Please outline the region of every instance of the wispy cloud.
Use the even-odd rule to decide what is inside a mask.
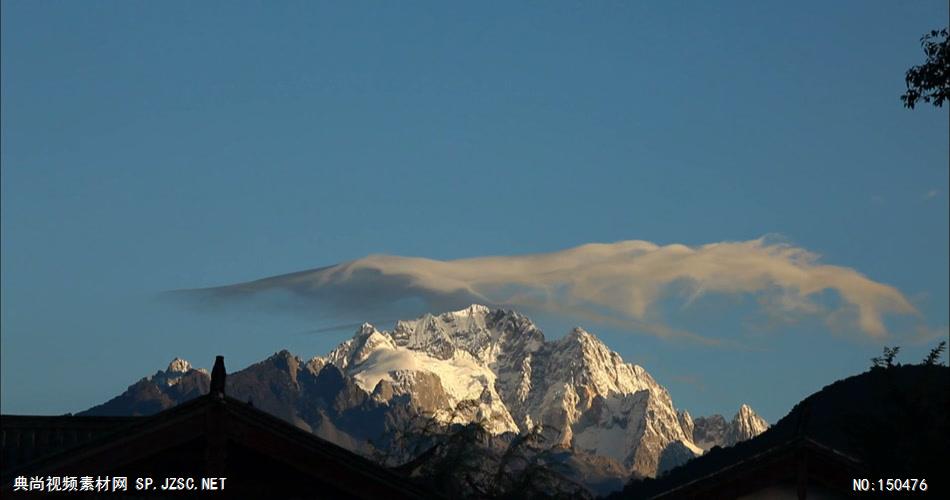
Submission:
[[[820,263],[817,255],[805,249],[760,238],[749,241],[713,243],[694,247],[678,244],[660,245],[646,241],[625,241],[607,244],[589,244],[557,252],[515,256],[490,256],[444,261],[415,257],[375,255],[332,266],[227,286],[190,291],[224,301],[266,296],[274,291],[287,299],[281,306],[303,309],[325,306],[365,314],[405,300],[420,301],[427,310],[437,311],[461,308],[471,303],[546,311],[592,321],[628,326],[660,337],[693,336],[664,324],[657,310],[663,299],[685,297],[685,303],[705,294],[756,295],[756,306],[773,316],[820,316],[839,325],[844,324],[873,338],[888,334],[883,319],[887,314],[912,315],[918,312],[899,290],[866,277],[854,269]],[[834,305],[821,303],[824,291],[835,291],[841,299]]]
[[[909,341],[915,345],[919,345],[928,344],[940,339],[946,339],[950,334],[950,326],[945,325],[941,327],[933,327],[921,324],[915,327],[912,334],[908,336]]]

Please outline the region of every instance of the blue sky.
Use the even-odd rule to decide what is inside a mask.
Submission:
[[[179,355],[207,368],[217,353],[235,370],[285,347],[303,357],[323,353],[352,333],[301,334],[322,324],[318,318],[261,311],[197,311],[154,301],[156,292],[228,284],[381,254],[447,259],[557,251],[587,243],[635,240],[694,246],[773,235],[901,291],[921,313],[915,322],[945,336],[948,314],[948,108],[904,110],[899,100],[907,67],[923,62],[918,37],[948,22],[947,2],[822,2],[544,3],[449,5],[442,3],[294,2],[266,5],[249,2],[7,2],[2,5],[2,406],[3,413],[64,413],[98,404]],[[743,339],[756,349],[730,349],[662,339],[615,326],[583,324],[629,360],[644,365],[692,414],[732,413],[746,401],[773,422],[802,397],[839,378],[862,371],[884,343],[905,345],[904,361],[919,360],[934,343],[913,343],[898,321],[887,339],[831,331],[819,320],[763,328],[749,319],[750,297],[708,297],[691,305],[669,304],[664,315],[671,324],[707,335]],[[552,338],[564,334],[572,321],[543,315],[534,318]]]

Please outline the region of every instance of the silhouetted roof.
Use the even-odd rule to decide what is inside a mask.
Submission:
[[[4,471],[15,468],[25,463],[66,450],[82,446],[102,436],[112,434],[122,428],[132,425],[141,419],[137,417],[94,417],[66,415],[62,416],[42,416],[0,415],[0,454]]]
[[[828,491],[845,494],[850,493],[851,479],[863,476],[861,463],[854,458],[808,438],[795,439],[740,460],[706,475],[676,486],[648,498],[655,499],[700,498],[722,498],[743,496],[779,484],[786,484],[794,487],[800,483],[812,487],[819,486]]]
[[[9,493],[17,476],[75,475],[80,476],[107,474],[134,477],[204,477],[213,476],[228,477],[227,487],[232,494],[241,497],[307,497],[315,494],[346,498],[430,498],[434,495],[388,469],[240,401],[219,393],[203,396],[150,417],[1,416],[4,459],[0,492]]]

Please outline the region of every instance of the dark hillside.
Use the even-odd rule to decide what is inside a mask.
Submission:
[[[717,473],[729,467],[785,445],[796,440],[811,440],[850,460],[854,459],[869,479],[886,478],[927,478],[930,496],[946,489],[941,480],[950,469],[947,452],[949,430],[947,413],[950,384],[950,369],[944,366],[905,365],[886,368],[874,368],[865,373],[835,382],[797,404],[787,415],[760,436],[728,448],[716,448],[659,478],[632,481],[612,498],[649,498]]]

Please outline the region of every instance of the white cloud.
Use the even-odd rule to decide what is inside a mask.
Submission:
[[[799,247],[759,240],[713,243],[695,247],[678,244],[660,245],[645,241],[625,241],[608,244],[589,244],[557,252],[516,256],[492,256],[443,261],[414,257],[375,255],[333,266],[205,290],[220,298],[254,296],[267,291],[287,291],[303,299],[301,307],[312,307],[316,303],[356,311],[382,308],[396,301],[408,299],[421,300],[428,309],[437,311],[463,307],[471,303],[542,310],[589,320],[633,327],[658,336],[691,335],[679,332],[657,320],[660,300],[683,295],[687,303],[704,294],[757,295],[759,307],[774,315],[824,316],[827,321],[846,322],[850,327],[874,338],[888,334],[883,319],[887,314],[917,314],[916,310],[898,289],[872,280],[851,268],[822,264],[817,255]],[[820,302],[824,291],[835,291],[841,299],[837,308]]]

